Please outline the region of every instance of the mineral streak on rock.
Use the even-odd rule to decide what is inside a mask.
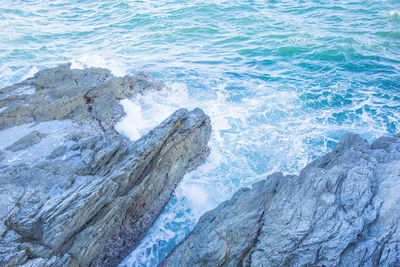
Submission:
[[[370,145],[358,135],[346,134],[334,150],[310,163],[297,175],[272,174],[262,181],[256,183],[250,188],[242,188],[228,201],[221,204],[215,209],[204,214],[188,237],[162,262],[161,266],[390,266],[400,266],[400,136],[380,138]]]
[[[113,77],[108,70],[94,68],[81,70],[71,70],[67,63],[59,67],[38,72],[33,78],[0,90],[0,105],[8,107],[0,114],[0,130],[27,123],[38,125],[44,121],[70,119],[75,126],[65,134],[64,141],[39,160],[15,164],[3,159],[11,153],[23,153],[25,145],[40,146],[53,136],[49,135],[44,140],[36,138],[41,132],[33,132],[17,141],[20,150],[14,152],[2,149],[0,171],[0,266],[116,266],[140,241],[165,207],[177,184],[185,173],[197,167],[209,153],[207,145],[211,131],[210,119],[199,108],[190,112],[184,109],[179,109],[157,127],[133,143],[116,132],[112,127],[123,115],[123,109],[118,103],[121,98],[133,96],[147,90],[158,90],[162,84],[153,81],[145,74],[120,78]],[[34,87],[28,95],[21,93],[26,86]]]

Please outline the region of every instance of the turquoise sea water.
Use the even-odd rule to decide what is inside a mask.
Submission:
[[[381,135],[392,135],[400,131],[400,0],[366,1],[294,1],[239,1],[193,0],[189,1],[67,0],[40,1],[36,0],[0,0],[0,88],[30,76],[41,69],[69,61],[76,67],[98,66],[110,68],[116,76],[145,71],[166,82],[168,87],[161,95],[148,94],[138,99],[123,102],[127,116],[116,128],[133,140],[159,123],[178,107],[202,107],[212,120],[213,132],[210,143],[211,155],[199,169],[185,176],[164,212],[137,249],[120,266],[155,266],[193,227],[201,214],[227,199],[240,187],[249,185],[276,170],[295,174],[311,160],[334,147],[345,131],[357,132],[370,141]]]

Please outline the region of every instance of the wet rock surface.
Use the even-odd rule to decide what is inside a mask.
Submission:
[[[184,109],[179,109],[157,127],[136,141],[132,142],[115,131],[113,125],[124,115],[122,107],[118,103],[120,99],[134,96],[148,90],[159,90],[162,84],[151,80],[148,74],[140,74],[136,76],[115,77],[106,69],[70,70],[70,64],[42,71],[32,78],[0,90],[0,106],[5,107],[0,116],[0,266],[30,266],[116,266],[141,240],[168,202],[177,184],[185,173],[197,167],[209,153],[207,145],[211,131],[210,119],[199,108],[190,112]]]
[[[222,203],[215,209],[204,214],[194,229],[184,241],[179,244],[161,264],[161,266],[386,266],[400,266],[400,137],[382,137],[370,145],[358,135],[346,134],[334,150],[310,163],[297,175],[272,174],[262,181],[256,183],[250,188],[242,188],[228,201]]]

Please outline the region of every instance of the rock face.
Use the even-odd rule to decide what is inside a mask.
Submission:
[[[112,127],[123,115],[123,109],[118,103],[119,99],[133,96],[147,90],[158,90],[161,84],[150,80],[149,75],[128,76],[121,78],[113,77],[108,70],[100,69],[71,70],[68,64],[57,68],[41,71],[32,78],[1,90],[0,101],[3,110],[0,114],[0,201],[0,266],[116,266],[140,241],[165,207],[177,184],[185,173],[197,167],[209,153],[207,145],[211,130],[209,118],[199,108],[189,112],[183,109],[178,110],[157,127],[138,140],[133,142],[118,134]],[[8,149],[18,145],[19,150]]]
[[[14,85],[0,89],[0,107],[5,109],[0,114],[0,130],[6,128],[25,123],[68,119],[72,119],[77,122],[94,122],[99,124],[103,129],[107,130],[111,129],[114,124],[119,121],[123,114],[123,108],[119,105],[118,101],[125,98],[130,97],[148,90],[161,90],[163,83],[151,81],[149,74],[141,73],[135,76],[114,77],[109,70],[98,68],[90,68],[82,70],[70,70],[70,64],[65,64],[55,68],[42,70],[35,74],[33,78],[24,81]]]
[[[382,137],[370,145],[358,135],[347,134],[341,140],[338,146],[331,152],[309,164],[297,175],[272,174],[263,181],[257,182],[250,188],[241,189],[228,201],[221,204],[215,209],[203,215],[192,232],[163,262],[160,266],[378,266],[400,266],[400,137]]]

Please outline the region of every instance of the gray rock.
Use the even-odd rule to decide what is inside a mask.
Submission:
[[[106,130],[112,129],[115,123],[119,121],[124,114],[123,109],[118,103],[121,99],[137,95],[148,90],[159,90],[164,86],[160,82],[152,81],[150,75],[140,74],[134,76],[128,75],[124,77],[114,77],[109,70],[98,68],[91,68],[80,70],[70,69],[70,64],[65,64],[55,68],[40,71],[31,78],[17,84],[1,89],[0,90],[0,107],[8,107],[1,113],[0,120],[0,130],[13,126],[31,122],[40,122],[54,120],[72,119],[78,122],[95,124]],[[16,93],[23,88],[35,88],[34,93],[29,95]]]
[[[66,146],[64,145],[62,145],[58,147],[53,150],[50,155],[45,158],[48,159],[53,159],[58,157],[64,155],[64,154],[66,150]]]
[[[34,131],[21,138],[10,146],[5,149],[8,150],[15,152],[16,151],[17,151],[28,148],[29,147],[33,145],[38,143],[47,136],[47,134],[43,134],[37,131]]]
[[[82,137],[81,134],[82,133],[76,132],[71,132],[71,133],[67,135],[66,139],[68,140],[77,141]]]
[[[400,266],[400,172],[400,137],[382,137],[370,145],[358,135],[346,134],[334,150],[310,163],[298,175],[273,174],[249,188],[241,189],[228,201],[221,204],[215,209],[203,215],[194,229],[184,241],[180,243],[160,265],[165,266],[390,266]]]
[[[211,131],[210,119],[201,109],[190,111],[179,109],[157,127],[134,143],[116,132],[112,126],[121,114],[108,120],[114,109],[121,110],[116,100],[146,90],[155,84],[142,74],[134,77],[115,78],[106,70],[99,69],[71,70],[66,66],[42,71],[26,81],[35,86],[35,93],[31,96],[42,101],[24,99],[24,96],[6,97],[8,105],[15,100],[12,105],[27,105],[30,109],[14,106],[16,113],[0,117],[3,129],[24,123],[70,117],[76,124],[70,133],[65,133],[65,144],[52,151],[50,155],[37,161],[4,165],[0,169],[0,266],[116,266],[142,239],[168,202],[176,186],[185,173],[197,167],[209,153],[207,145]],[[53,107],[38,112],[37,108],[45,102],[48,97]],[[91,111],[87,110],[88,104],[80,98],[82,92],[90,99]],[[1,90],[5,94],[11,95],[18,84]],[[62,109],[55,116],[45,113],[54,110]],[[103,110],[92,112],[104,104]],[[72,107],[62,108],[68,102]],[[54,92],[51,96],[47,95],[50,89]]]
[[[79,147],[80,147],[78,143],[73,143],[75,144],[71,145],[70,150],[74,151],[79,149]]]

